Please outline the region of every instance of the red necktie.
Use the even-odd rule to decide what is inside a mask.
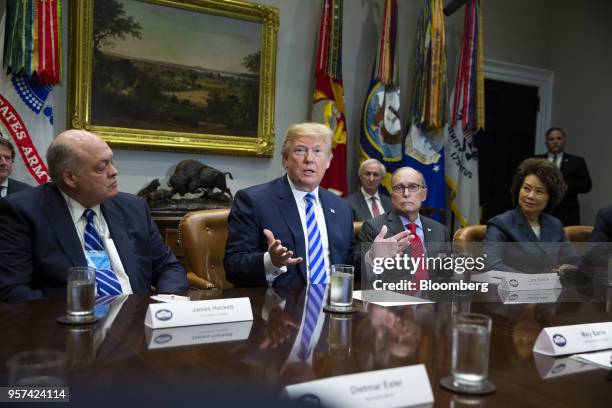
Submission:
[[[377,199],[376,196],[371,196],[372,206],[372,212],[373,216],[377,216],[381,214],[380,209],[377,203]]]
[[[414,237],[410,244],[411,250],[411,255],[413,259],[421,258],[419,265],[414,275],[413,280],[414,282],[418,282],[421,280],[425,280],[429,278],[428,272],[424,266],[425,259],[424,254],[425,253],[423,244],[416,232],[417,226],[414,222],[406,226],[410,232]]]

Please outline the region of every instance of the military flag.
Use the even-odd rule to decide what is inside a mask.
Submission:
[[[9,0],[7,6],[5,42],[4,46],[3,65],[4,70],[17,74],[24,74],[28,77],[34,77],[40,85],[56,85],[60,83],[61,73],[61,0]]]
[[[381,184],[389,193],[391,188],[390,177],[394,170],[404,165],[402,126],[399,115],[400,107],[400,93],[398,71],[397,35],[397,5],[396,0],[385,0],[384,9],[378,48],[371,78],[361,118],[360,151],[360,162],[373,157],[378,159],[386,166],[387,172]]]
[[[60,52],[58,42],[54,46],[50,40],[58,35],[59,9],[59,1],[50,1],[10,0],[7,5],[7,11],[0,21],[0,33],[6,40],[3,45],[3,60],[10,73],[0,72],[0,132],[2,136],[11,140],[16,148],[17,153],[11,177],[32,184],[40,184],[50,180],[44,160],[47,148],[53,139],[53,89],[50,83],[60,83],[59,54],[49,60],[49,53]],[[49,61],[55,61],[52,65]]]
[[[332,147],[333,157],[330,166],[321,182],[321,186],[340,195],[348,194],[346,171],[347,172],[346,152],[347,136],[341,60],[342,48],[342,10],[343,4],[342,0],[325,0],[323,6],[318,43],[315,76],[316,82],[313,100],[312,121],[327,124],[334,132]]]
[[[463,42],[456,81],[452,97],[451,120],[447,129],[448,134],[446,151],[447,155],[446,182],[450,190],[449,202],[453,217],[453,229],[480,223],[478,163],[478,154],[474,141],[475,135],[484,130],[485,123],[484,118],[483,29],[481,8],[479,0],[467,0],[464,22]]]
[[[445,126],[447,122],[447,90],[445,32],[442,0],[425,0],[417,25],[415,56],[415,69],[413,77],[413,91],[410,112],[410,122],[407,128],[404,146],[404,164],[420,171],[424,177],[428,188],[427,198],[422,205],[423,210],[439,221],[445,221],[446,193],[444,178],[445,159],[444,152]]]

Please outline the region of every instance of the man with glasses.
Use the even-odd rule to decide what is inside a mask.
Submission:
[[[379,161],[375,159],[368,159],[360,165],[358,173],[361,186],[360,190],[346,197],[353,210],[356,221],[364,221],[388,211],[393,207],[389,197],[378,192],[380,185],[386,172],[384,165]]]
[[[4,197],[7,195],[32,188],[31,186],[25,183],[9,178],[12,172],[12,167],[15,157],[15,150],[11,142],[0,135],[0,198]]]
[[[415,169],[408,167],[402,167],[394,172],[391,179],[392,190],[391,199],[393,205],[392,209],[378,216],[364,222],[360,234],[360,241],[365,243],[373,242],[383,227],[387,228],[385,238],[394,236],[405,231],[409,232],[414,237],[410,244],[411,257],[416,258],[427,256],[437,256],[439,252],[447,247],[444,243],[449,242],[447,228],[439,222],[419,214],[422,202],[427,198],[427,188],[423,175]],[[425,268],[419,268],[415,273],[413,279],[417,281],[430,278],[429,273]]]

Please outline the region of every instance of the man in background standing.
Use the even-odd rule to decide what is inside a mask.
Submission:
[[[577,195],[587,193],[591,190],[592,185],[591,180],[585,160],[581,157],[570,154],[564,152],[566,141],[566,135],[564,129],[557,127],[552,127],[546,133],[546,144],[548,151],[546,154],[535,156],[546,159],[552,162],[560,169],[568,188],[564,198],[560,204],[550,213],[561,220],[564,226],[573,225],[580,225],[580,215],[579,204]]]
[[[375,159],[368,159],[360,165],[358,173],[361,186],[360,190],[346,197],[353,210],[355,221],[364,221],[379,215],[390,210],[393,206],[390,198],[385,195],[379,194],[378,190],[386,171],[384,165],[379,161]]]

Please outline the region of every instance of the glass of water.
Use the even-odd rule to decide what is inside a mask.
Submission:
[[[66,380],[65,376],[66,372],[66,358],[65,354],[59,351],[51,350],[35,350],[21,352],[10,358],[7,363],[9,378],[9,385],[14,386],[33,386],[48,387],[65,385]]]
[[[341,311],[342,310],[352,310],[353,304],[354,266],[349,265],[337,264],[331,266],[330,292],[329,299],[330,308]]]
[[[91,320],[93,317],[95,302],[95,295],[96,291],[95,284],[95,277],[96,269],[92,267],[87,266],[85,267],[72,267],[68,269],[67,292],[67,316],[69,320],[75,321],[84,321]]]
[[[468,389],[481,389],[487,382],[489,360],[490,338],[491,329],[492,325],[491,318],[487,315],[475,313],[458,313],[455,317],[452,333],[452,366],[451,371],[453,384],[455,387]]]

